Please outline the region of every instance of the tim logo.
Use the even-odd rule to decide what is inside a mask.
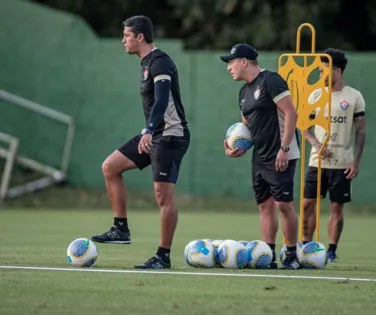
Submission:
[[[345,101],[342,101],[340,104],[340,106],[342,110],[346,110],[349,106],[349,102]]]

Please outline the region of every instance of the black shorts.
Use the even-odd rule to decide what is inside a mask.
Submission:
[[[270,164],[262,165],[252,165],[252,174],[253,188],[255,196],[256,201],[258,205],[264,202],[271,197],[278,202],[289,202],[293,201],[294,178],[296,163],[297,159],[290,160],[287,168],[284,172],[280,172],[276,170],[274,163]]]
[[[346,203],[351,201],[351,180],[347,179],[344,173],[345,169],[321,169],[321,197],[325,198],[328,191],[329,191],[330,198],[331,202],[333,202],[341,204]],[[313,199],[317,198],[317,181],[318,169],[315,167],[309,167],[306,173],[304,191],[304,198],[309,199]]]
[[[153,177],[154,182],[170,182],[175,184],[177,181],[180,167],[183,157],[187,151],[190,142],[189,137],[161,136],[152,140],[152,147],[148,155],[145,153],[139,154],[138,149],[138,145],[142,135],[137,135],[121,146],[118,150],[125,156],[135,163],[137,167],[141,170],[150,165],[152,165]]]

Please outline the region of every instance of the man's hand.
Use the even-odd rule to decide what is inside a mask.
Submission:
[[[285,152],[281,149],[280,149],[277,155],[276,163],[275,164],[276,170],[282,172],[286,170],[288,166],[288,152]]]
[[[138,146],[138,150],[139,154],[145,153],[149,153],[150,149],[151,151],[152,143],[152,135],[148,133],[147,133],[143,135],[140,141]]]
[[[325,159],[330,159],[332,156],[332,152],[326,147],[325,147],[322,152],[322,158]],[[320,150],[322,146],[321,144],[317,144],[319,145],[315,145],[316,152],[319,153]]]
[[[359,163],[355,160],[351,163],[350,163],[344,172],[345,175],[347,175],[346,177],[347,179],[351,179],[355,178],[358,174]]]
[[[232,149],[229,146],[226,140],[224,140],[224,146],[226,155],[230,157],[234,157],[234,158],[243,156],[247,151],[245,150],[239,150],[238,148]]]

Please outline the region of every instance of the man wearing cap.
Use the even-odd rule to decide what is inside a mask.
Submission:
[[[267,70],[261,69],[257,61],[258,53],[253,47],[247,44],[237,44],[231,50],[230,55],[220,57],[224,62],[228,63],[227,69],[235,81],[246,81],[239,91],[239,104],[242,120],[249,128],[254,145],[252,161],[252,179],[255,198],[260,211],[262,240],[269,244],[273,252],[273,261],[270,266],[271,269],[277,269],[275,246],[278,227],[278,218],[275,207],[280,210],[282,219],[282,228],[287,247],[286,258],[280,269],[299,269],[300,265],[296,253],[296,247],[298,231],[298,222],[296,213],[293,206],[293,191],[296,162],[300,157],[300,153],[296,126],[297,114],[286,82],[278,73]],[[247,152],[229,148],[227,141],[223,141],[226,155],[234,158],[242,156]]]

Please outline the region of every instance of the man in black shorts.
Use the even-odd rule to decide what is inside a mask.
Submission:
[[[150,165],[152,165],[155,196],[161,212],[161,234],[160,245],[155,256],[142,264],[134,267],[138,269],[160,269],[171,268],[170,251],[178,219],[177,208],[174,197],[174,191],[183,157],[188,149],[190,141],[190,135],[180,95],[178,73],[176,66],[169,56],[154,46],[153,39],[153,26],[151,20],[144,16],[134,16],[124,22],[124,34],[122,42],[128,54],[136,54],[141,60],[141,95],[146,124],[141,133],[125,143],[105,160],[102,167],[107,189],[113,209],[114,217],[114,223],[110,230],[102,234],[93,236],[92,240],[96,242],[118,244],[131,244],[131,237],[127,219],[127,204],[126,187],[122,176],[123,172],[137,168],[141,170]]]
[[[342,76],[347,64],[347,59],[343,51],[331,48],[324,52],[330,55],[332,60],[331,127],[331,134],[326,147],[322,152],[321,193],[323,199],[329,190],[331,206],[331,213],[328,225],[329,242],[328,251],[328,261],[337,262],[336,251],[343,227],[343,212],[344,204],[351,201],[351,180],[357,176],[365,141],[365,103],[361,93],[345,83]],[[326,131],[321,126],[316,125],[313,133],[311,127],[306,133],[306,137],[312,146],[309,164],[305,179],[304,198],[304,211],[303,242],[306,243],[312,240],[316,224],[316,218],[315,211],[317,192],[318,154],[327,135]],[[308,100],[310,104],[314,104],[320,98],[322,93],[321,89],[314,90]],[[355,128],[355,140],[356,148],[354,157],[353,150],[353,141],[352,132]],[[329,62],[324,56],[321,61],[326,68]],[[312,118],[319,114],[318,110],[312,113]],[[327,77],[325,83],[329,83]]]
[[[297,160],[300,156],[296,126],[297,114],[286,82],[278,73],[261,69],[258,64],[257,58],[258,54],[252,46],[245,44],[237,44],[232,49],[230,55],[221,57],[222,60],[228,63],[227,70],[231,73],[234,80],[239,81],[246,81],[239,92],[239,104],[243,123],[249,127],[254,145],[252,164],[252,176],[254,195],[260,211],[262,240],[269,244],[273,252],[273,261],[269,268],[277,269],[275,250],[276,237],[278,229],[278,217],[275,209],[276,205],[282,214],[282,228],[287,247],[286,258],[280,269],[299,269],[300,265],[296,255],[298,224],[297,216],[292,204],[293,198],[294,174]],[[225,140],[224,144],[226,154],[231,157],[240,157],[246,152],[235,149],[231,150]]]

